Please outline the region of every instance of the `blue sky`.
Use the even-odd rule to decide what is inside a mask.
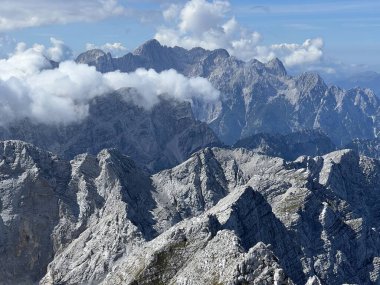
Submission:
[[[197,9],[195,3],[190,10],[189,2],[194,1],[200,6],[198,12],[205,8],[206,0],[170,1],[105,0],[101,1],[91,0],[59,0],[55,1],[43,0],[0,0],[1,9],[0,16],[0,51],[8,49],[15,43],[24,42],[30,45],[37,42],[48,46],[51,37],[61,40],[73,50],[75,54],[86,49],[86,44],[101,47],[105,44],[121,43],[124,48],[117,52],[124,53],[133,49],[145,41],[154,37],[161,39],[173,34],[178,38],[163,43],[170,45],[181,44],[190,47],[197,43],[208,48],[225,46],[237,55],[243,54],[245,58],[256,57],[262,60],[268,58],[273,54],[283,59],[291,67],[314,68],[331,67],[338,71],[341,66],[349,66],[353,68],[380,71],[380,0],[336,1],[295,1],[262,1],[234,0],[217,2],[209,0],[210,4],[207,9],[220,9],[214,13],[210,12],[220,24],[209,27],[212,32],[223,26],[233,18],[237,27],[233,27],[241,36],[237,38],[227,37],[221,41],[214,42],[203,32],[189,27],[181,29],[177,27],[187,20],[189,24],[204,20],[206,26],[211,24],[197,14],[193,21],[191,18],[181,19],[179,15],[188,4],[188,13]],[[165,20],[162,13],[172,7],[175,13]],[[242,43],[246,36],[244,46],[238,50],[234,50],[236,42]],[[323,45],[318,41],[303,45],[307,39],[322,39]],[[298,53],[298,57],[294,60],[294,53]],[[288,44],[279,48],[278,44]],[[18,19],[15,15],[21,15]]]

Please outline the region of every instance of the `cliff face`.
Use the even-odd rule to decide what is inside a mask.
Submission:
[[[380,238],[379,234],[380,170],[379,161],[360,156],[349,150],[333,152],[321,157],[302,157],[292,162],[256,154],[244,149],[207,148],[196,153],[189,159],[176,167],[148,176],[128,157],[115,150],[103,150],[96,156],[88,154],[79,155],[69,162],[21,141],[6,141],[0,144],[1,205],[0,210],[0,248],[3,257],[0,262],[0,284],[91,284],[254,284],[262,282],[272,284],[319,284],[340,284],[345,283],[368,284],[379,282]]]
[[[10,126],[0,129],[0,139],[18,139],[32,143],[42,148],[57,153],[70,160],[80,153],[86,153],[96,154],[104,148],[117,148],[123,153],[129,155],[141,166],[151,173],[162,169],[172,167],[185,160],[195,151],[207,146],[220,145],[219,140],[211,129],[204,123],[197,121],[193,115],[190,103],[177,101],[173,99],[160,98],[158,103],[150,109],[144,108],[133,102],[140,96],[134,89],[122,89],[115,92],[93,99],[90,104],[88,116],[82,121],[66,125],[58,125],[35,124],[29,120],[15,121]]]

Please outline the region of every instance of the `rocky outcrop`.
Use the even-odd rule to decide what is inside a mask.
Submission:
[[[261,242],[254,243],[248,248],[242,247],[242,232],[239,228],[237,217],[238,211],[242,210],[254,216],[267,214],[251,210],[260,204],[260,194],[256,205],[254,190],[250,188],[237,190],[231,195],[222,200],[209,211],[195,218],[181,222],[171,228],[149,243],[141,250],[120,261],[115,271],[111,272],[104,281],[105,284],[233,284],[293,284],[279,264],[277,258],[268,246]],[[254,200],[248,200],[252,203],[250,208],[243,209],[241,204],[246,204],[248,198]]]
[[[107,273],[113,262],[142,242],[155,236],[153,226],[153,218],[148,212],[154,208],[150,178],[135,166],[134,162],[114,150],[104,150],[95,157],[87,154],[81,155],[70,162],[63,161],[52,154],[38,149],[31,145],[18,141],[7,141],[0,144],[1,159],[0,166],[1,177],[0,210],[0,250],[2,254],[0,270],[0,284],[35,284],[49,271],[41,283],[52,284],[79,284],[99,280]],[[53,279],[49,270],[56,267]]]

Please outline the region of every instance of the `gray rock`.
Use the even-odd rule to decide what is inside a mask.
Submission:
[[[323,132],[316,130],[306,130],[285,135],[263,134],[259,134],[239,140],[233,147],[243,147],[252,150],[257,153],[284,158],[286,160],[294,160],[302,155],[313,156],[320,156],[336,150],[335,146],[332,142]]]
[[[95,98],[90,103],[89,116],[82,121],[66,125],[54,125],[38,124],[28,119],[14,122],[6,128],[0,128],[0,139],[18,139],[32,143],[37,146],[61,155],[68,159],[72,159],[77,155],[85,152],[95,154],[105,148],[116,148],[125,154],[129,155],[141,166],[150,172],[172,167],[185,160],[195,151],[206,146],[220,145],[219,140],[211,129],[204,123],[197,121],[192,114],[190,103],[177,101],[173,99],[166,99],[163,95],[157,104],[148,110],[137,105],[132,101],[132,97],[140,96],[134,89],[121,89],[116,92]]]
[[[96,52],[90,51],[78,57],[77,61],[95,66],[100,71],[120,70],[124,72],[133,71],[140,67],[160,71],[167,69],[174,69],[188,77],[199,76],[207,78],[221,93],[220,100],[214,103],[194,102],[193,109],[196,118],[209,124],[224,144],[232,144],[240,139],[260,133],[281,134],[286,134],[307,129],[320,129],[339,147],[344,146],[355,138],[370,139],[376,137],[379,131],[380,106],[378,98],[368,89],[354,89],[346,91],[334,86],[327,86],[319,75],[312,73],[305,73],[295,77],[288,76],[282,63],[277,58],[265,64],[255,60],[244,62],[232,57],[224,50],[207,51],[200,48],[188,50],[178,47],[172,48],[160,45],[156,40],[151,40],[139,47],[134,53],[130,53],[121,58],[106,59],[111,63],[103,64],[107,55],[102,56],[103,60],[98,65]],[[108,66],[114,66],[110,70]]]
[[[374,139],[356,139],[354,140],[350,143],[346,145],[346,148],[349,148],[354,150],[358,152],[359,154],[378,159],[380,159],[380,138],[376,138]]]
[[[18,141],[5,141],[0,145],[1,204],[0,219],[0,284],[31,284],[36,281],[42,284],[307,284],[375,284],[379,282],[380,261],[380,161],[359,155],[351,150],[342,150],[315,157],[302,156],[291,162],[258,154],[245,149],[207,148],[197,152],[189,159],[176,167],[148,176],[128,158],[116,150],[103,150],[96,156],[83,154],[68,162],[28,144]]]

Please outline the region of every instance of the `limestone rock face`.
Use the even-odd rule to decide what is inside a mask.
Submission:
[[[64,244],[67,240],[71,240],[71,229],[58,230],[65,227],[66,221],[73,219],[76,206],[74,193],[68,192],[67,185],[70,179],[70,164],[49,153],[40,150],[30,145],[16,141],[0,142],[0,178],[0,250],[1,254],[0,263],[0,284],[30,284],[39,280],[45,274],[47,265],[53,258],[55,250]],[[50,238],[54,231],[57,239]]]
[[[142,167],[151,173],[159,170],[172,167],[185,160],[195,151],[207,146],[213,146],[220,145],[218,138],[206,123],[199,122],[194,117],[189,103],[161,97],[158,103],[148,110],[136,104],[133,100],[140,95],[133,89],[128,88],[93,99],[90,105],[88,117],[82,121],[66,125],[56,125],[36,124],[28,120],[14,122],[6,128],[0,128],[0,139],[18,139],[32,143],[39,147],[61,155],[68,159],[72,159],[77,155],[83,153],[90,153],[95,155],[104,148],[115,148],[130,156]]]
[[[2,254],[0,276],[0,284],[31,284],[39,281],[46,273],[47,269],[54,270],[55,266],[59,268],[52,278],[50,270],[41,283],[79,284],[99,280],[107,272],[112,262],[141,242],[154,236],[155,232],[152,228],[153,218],[148,212],[155,206],[151,194],[150,178],[141,172],[130,159],[112,150],[106,150],[99,153],[97,157],[85,154],[77,157],[70,162],[60,160],[56,156],[19,141],[7,141],[0,144],[1,159],[0,248]]]
[[[21,141],[0,142],[0,253],[0,284],[252,284],[377,284],[380,279],[380,205],[380,161],[356,154],[353,150],[342,150],[316,157],[302,156],[293,161],[263,155],[244,149],[207,148],[197,152],[180,165],[149,176],[128,157],[114,149],[104,150],[94,156],[90,154],[79,155],[69,162]]]

